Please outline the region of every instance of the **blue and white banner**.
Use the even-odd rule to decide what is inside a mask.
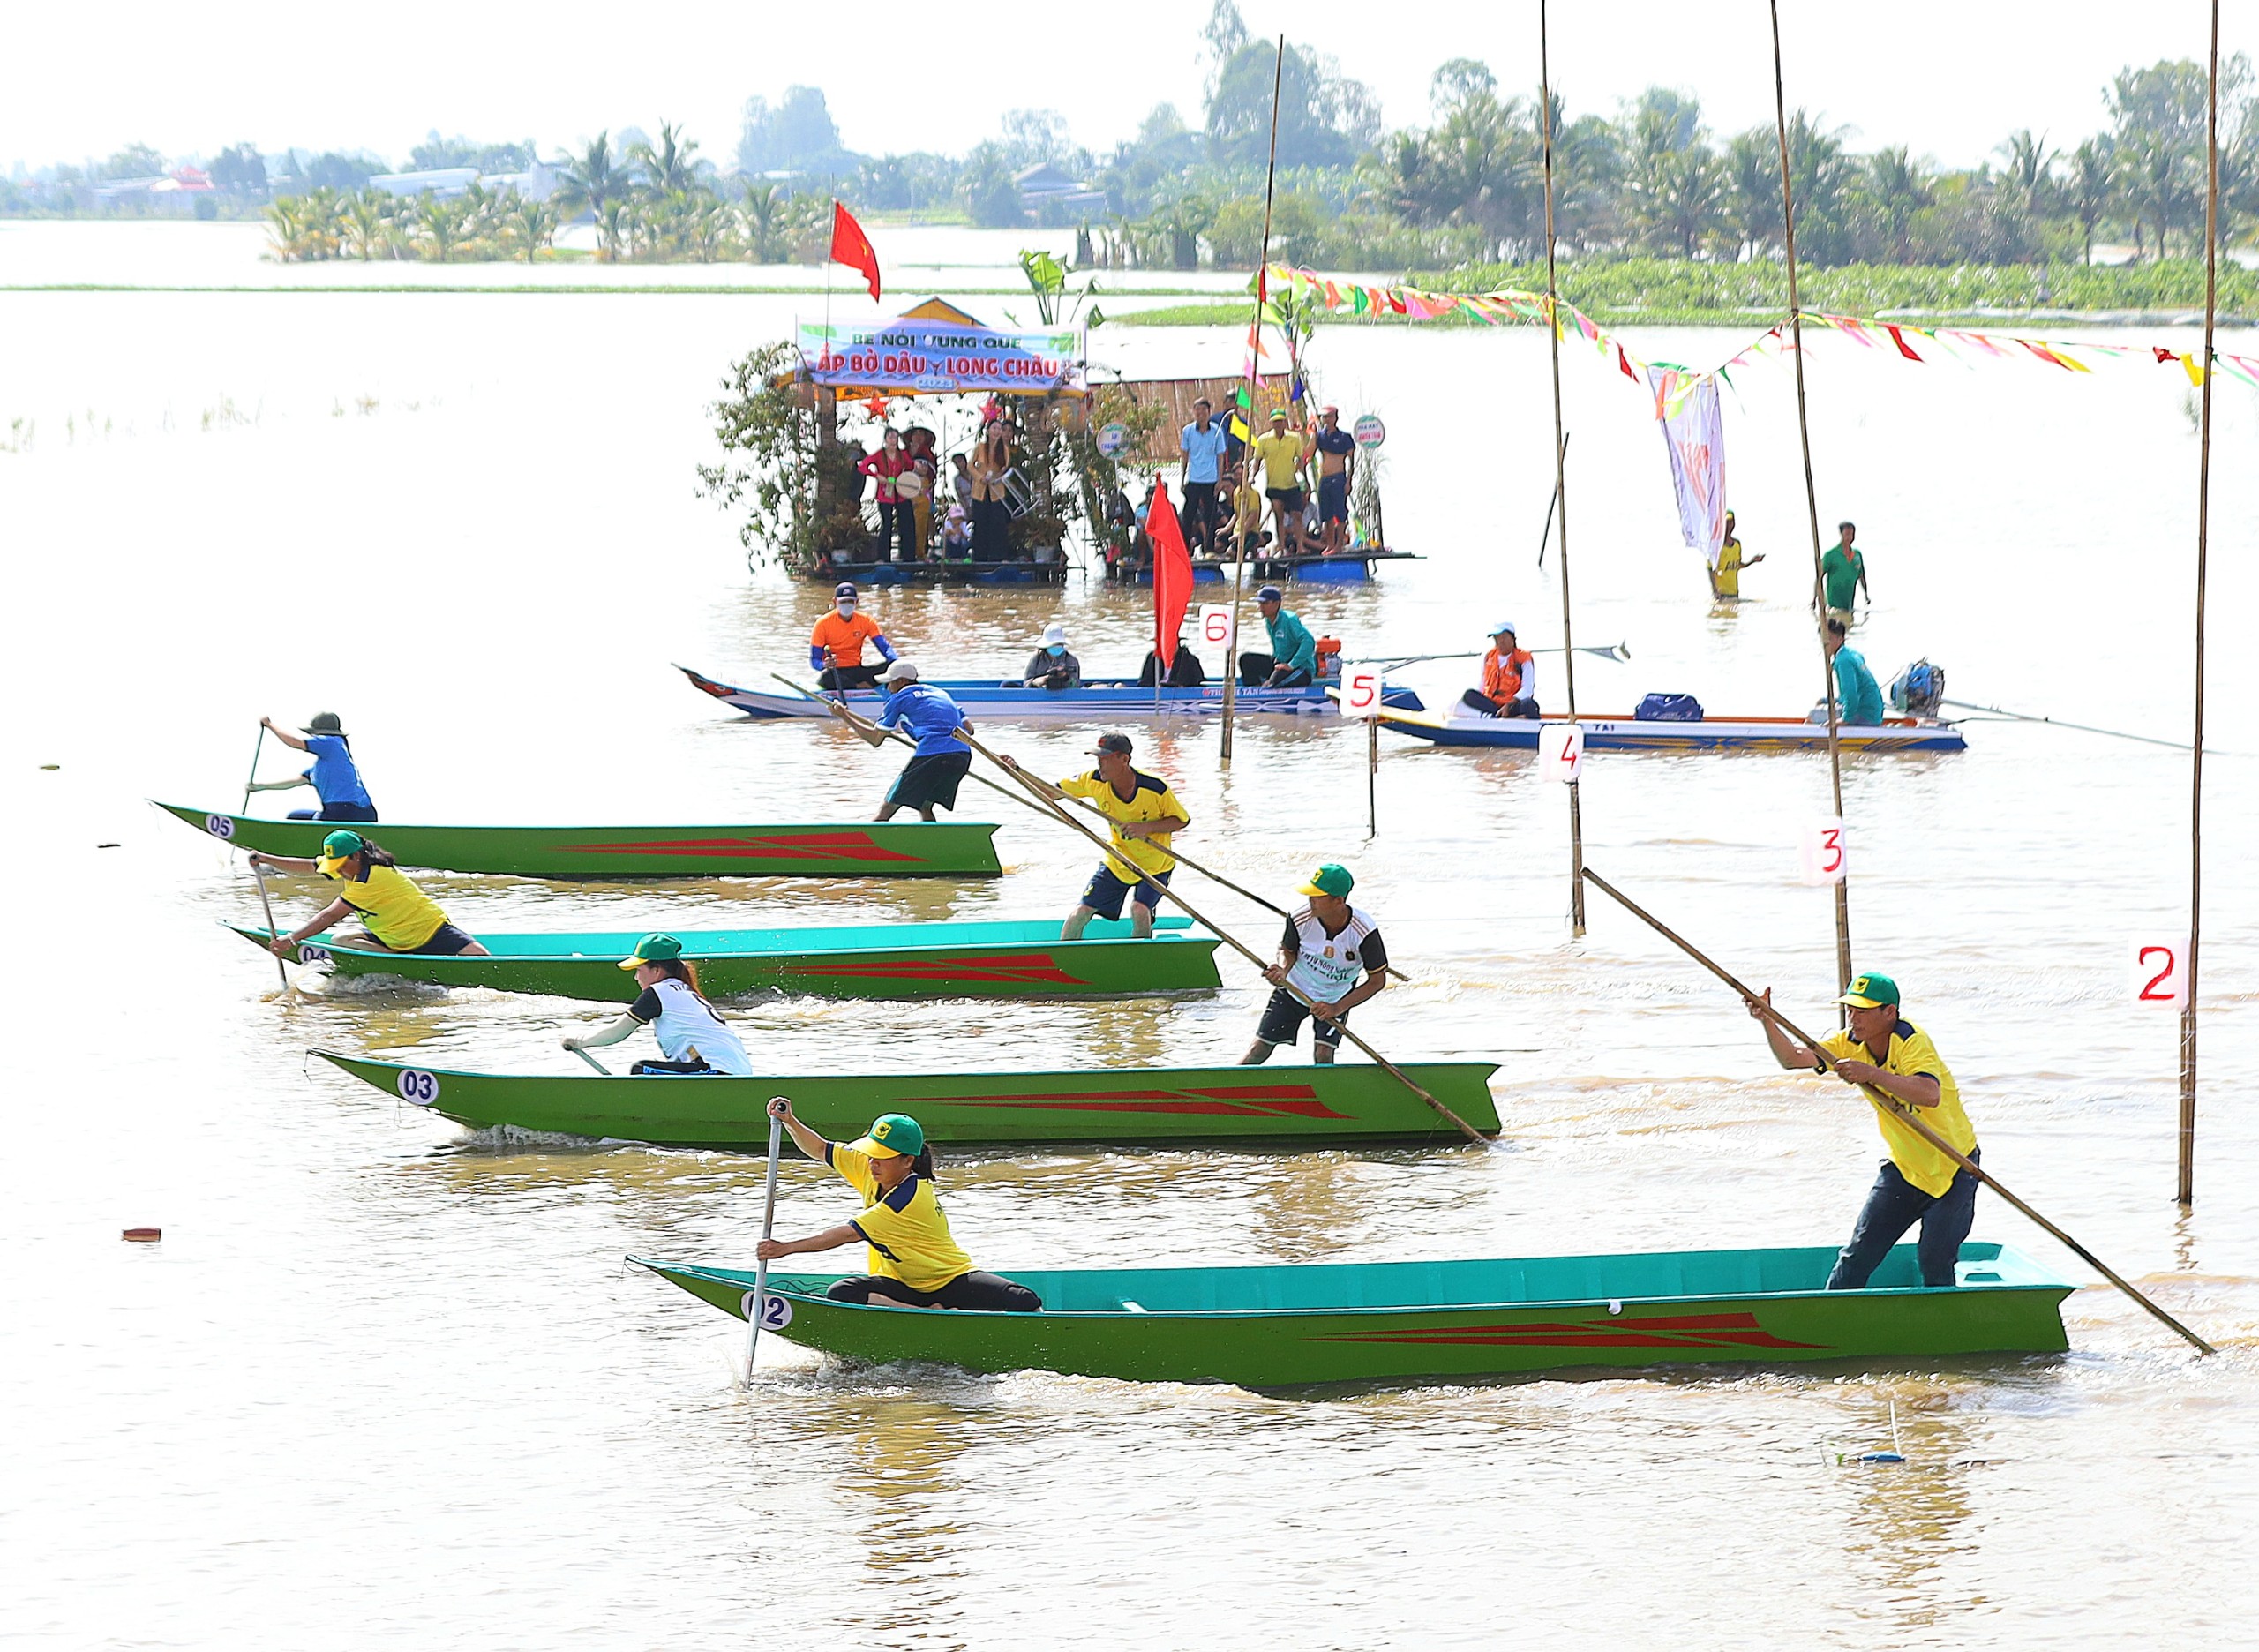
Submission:
[[[1084,368],[1081,335],[1075,328],[1038,333],[1008,333],[942,320],[899,319],[884,322],[829,324],[803,319],[799,323],[799,348],[815,384],[834,387],[907,394],[987,392],[1032,394],[1082,391]]]

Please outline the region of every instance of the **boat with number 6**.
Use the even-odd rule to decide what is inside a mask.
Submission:
[[[1576,717],[1587,750],[1827,750],[1827,725],[1793,717],[1706,717],[1680,721],[1646,719],[1620,716]],[[1382,723],[1392,731],[1445,747],[1536,749],[1543,727],[1570,724],[1566,715],[1549,715],[1542,718],[1508,718],[1454,715],[1442,717],[1390,707],[1381,713]],[[1840,748],[1854,752],[1931,753],[1963,751],[1967,743],[1957,727],[1950,724],[1906,717],[1886,719],[1882,725],[1839,727]]]
[[[1220,938],[1190,930],[1186,918],[1161,917],[1151,938],[1134,939],[1128,920],[1094,920],[1081,941],[1061,941],[1057,920],[907,923],[729,931],[674,930],[709,997],[730,997],[762,990],[854,999],[1103,997],[1212,989],[1220,984],[1212,954]],[[290,954],[296,963],[326,966],[341,976],[384,976],[452,987],[477,987],[626,1003],[638,996],[637,982],[617,965],[634,950],[642,931],[607,933],[476,934],[489,955],[417,954],[347,946],[326,939],[295,944]],[[230,925],[236,933],[265,950],[274,935],[268,929]]]
[[[1381,1067],[1360,1064],[1266,1068],[1129,1068],[1040,1072],[696,1078],[481,1073],[374,1060],[319,1048],[311,1052],[371,1086],[476,1130],[504,1126],[531,1131],[702,1148],[755,1147],[767,1138],[767,1100],[785,1093],[807,1126],[834,1139],[853,1139],[878,1115],[900,1111],[918,1117],[928,1139],[946,1147],[991,1144],[1250,1142],[1295,1147],[1322,1143],[1460,1140],[1456,1129]],[[1402,1070],[1478,1130],[1495,1134],[1499,1122],[1487,1083],[1497,1067],[1490,1063],[1409,1063]]]
[[[454,872],[584,881],[725,876],[991,876],[1002,870],[993,843],[994,822],[917,822],[690,826],[530,826],[371,823],[365,831],[403,866]],[[311,859],[336,822],[272,820],[157,802],[156,807],[225,842],[266,853]]]
[[[1835,1246],[1343,1265],[1002,1271],[1043,1299],[1041,1313],[954,1311],[830,1301],[831,1275],[769,1273],[763,1327],[795,1342],[859,1363],[941,1363],[982,1373],[1036,1370],[1100,1378],[1271,1388],[1342,1382],[1463,1379],[1566,1368],[1918,1361],[1955,1356],[2059,1353],[2068,1347],[2059,1304],[2075,1288],[2000,1243],[1963,1243],[1954,1288],[1922,1287],[1913,1244],[1895,1247],[1863,1291],[1824,1290]],[[754,1271],[628,1258],[727,1313],[746,1318],[753,1303]]]

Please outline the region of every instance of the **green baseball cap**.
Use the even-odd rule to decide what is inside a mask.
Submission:
[[[926,1148],[922,1128],[914,1119],[901,1114],[888,1114],[876,1119],[865,1137],[852,1145],[852,1150],[875,1159],[897,1156],[916,1157]]]
[[[323,857],[341,860],[359,853],[366,847],[365,841],[359,834],[350,830],[340,830],[327,834],[323,840],[321,852]]]
[[[1865,1009],[1898,1006],[1902,1001],[1899,987],[1891,977],[1879,973],[1865,973],[1854,979],[1849,989],[1835,1002],[1853,1007]]]
[[[643,965],[677,959],[682,956],[683,947],[679,939],[665,934],[655,932],[644,936],[638,942],[631,956],[620,962],[619,967],[623,970],[633,970]]]
[[[1328,863],[1319,867],[1304,884],[1299,887],[1297,892],[1306,896],[1325,895],[1339,898],[1347,897],[1354,887],[1354,877],[1346,868],[1337,864]]]

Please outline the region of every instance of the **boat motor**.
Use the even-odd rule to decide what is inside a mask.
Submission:
[[[1891,682],[1888,692],[1889,704],[1894,710],[1920,718],[1935,720],[1942,709],[1946,690],[1945,671],[1923,657],[1911,664]]]

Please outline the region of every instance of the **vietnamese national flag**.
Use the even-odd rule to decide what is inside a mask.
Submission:
[[[1147,517],[1146,532],[1153,548],[1152,577],[1155,618],[1155,652],[1160,665],[1160,679],[1165,683],[1177,652],[1179,635],[1193,590],[1194,578],[1190,556],[1165,484],[1157,482]]]
[[[874,301],[880,299],[882,288],[878,260],[874,246],[859,222],[842,203],[835,200],[833,229],[829,253],[829,261],[855,268],[866,277],[870,295]]]

